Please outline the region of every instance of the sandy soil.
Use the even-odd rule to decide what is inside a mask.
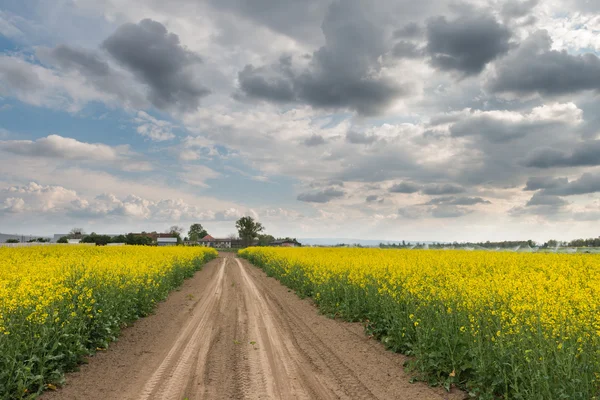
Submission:
[[[95,355],[75,373],[67,374],[67,385],[58,391],[45,393],[41,399],[99,399],[163,400],[178,399],[393,399],[464,399],[462,392],[447,393],[441,389],[434,389],[420,383],[410,385],[408,376],[403,371],[404,356],[385,351],[381,344],[366,337],[360,325],[331,320],[319,314],[309,300],[301,300],[273,278],[268,278],[263,272],[231,254],[225,254],[207,265],[158,307],[155,314],[140,320],[124,331],[118,342],[114,343],[109,350]]]

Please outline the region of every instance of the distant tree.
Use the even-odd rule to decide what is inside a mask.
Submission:
[[[64,237],[59,238],[57,242],[57,243],[61,243],[63,244],[68,243],[68,237],[66,236],[62,236]]]
[[[175,225],[170,227],[167,233],[169,233],[177,238],[177,244],[182,244],[183,241],[181,236],[184,231],[184,228],[180,226]]]
[[[82,239],[85,234],[83,228],[77,228],[78,227],[71,229],[71,230],[68,235],[68,238],[75,239]]]
[[[125,235],[119,235],[111,238],[111,243],[127,243],[127,239]]]
[[[50,240],[51,239],[47,238],[40,237],[36,239],[37,242],[44,243],[50,242]]]
[[[91,234],[86,236],[82,238],[81,242],[84,243],[93,243],[97,245],[98,246],[102,246],[106,245],[111,242],[111,237],[107,235],[99,235],[93,232]]]
[[[236,221],[236,227],[238,230],[239,237],[241,238],[245,247],[251,245],[253,241],[264,228],[260,222],[256,222],[253,218],[249,216],[245,216]]]
[[[272,235],[266,234],[259,234],[258,237],[258,246],[266,246],[271,245],[269,244],[275,240],[275,239]]]
[[[200,223],[195,223],[190,226],[190,228],[188,234],[189,240],[193,241],[197,241],[203,238],[208,235],[208,232],[204,229]]]
[[[16,243],[20,243],[19,239],[8,239],[4,242],[6,243],[10,243],[12,244]]]
[[[144,235],[136,235],[132,233],[130,233],[125,236],[125,243],[129,245],[144,245],[148,246],[154,244],[153,241],[152,237]]]

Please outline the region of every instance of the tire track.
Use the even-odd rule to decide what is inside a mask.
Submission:
[[[166,400],[175,399],[180,400],[181,389],[186,387],[186,381],[192,367],[192,357],[202,352],[205,342],[199,340],[205,332],[214,310],[221,296],[226,264],[228,259],[224,258],[220,266],[217,278],[212,286],[207,290],[207,294],[198,302],[199,306],[195,310],[188,324],[178,337],[171,349],[144,387],[138,400],[145,400],[158,398]]]

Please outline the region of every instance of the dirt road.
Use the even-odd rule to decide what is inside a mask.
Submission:
[[[275,280],[267,277],[263,272],[231,254],[225,254],[207,265],[158,307],[155,314],[140,320],[124,331],[119,341],[113,344],[108,351],[97,354],[80,371],[67,375],[67,385],[59,391],[46,393],[42,399],[129,399],[133,400],[234,399],[437,399],[464,399],[460,393],[449,394],[440,389],[433,389],[421,384],[411,384],[402,367],[404,357],[384,350],[383,346],[365,336],[360,325],[331,320],[318,314],[317,309],[307,300],[301,300]]]

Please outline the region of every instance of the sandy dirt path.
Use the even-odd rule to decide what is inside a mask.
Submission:
[[[140,320],[124,331],[118,342],[114,343],[108,351],[99,353],[82,366],[79,372],[68,374],[66,386],[58,391],[45,393],[41,399],[116,399],[131,400],[262,399],[392,399],[408,400],[435,399],[464,399],[461,392],[450,393],[421,384],[411,384],[402,367],[405,360],[403,356],[386,351],[381,344],[365,336],[360,325],[331,320],[319,314],[309,300],[302,300],[274,279],[267,277],[262,271],[231,254],[225,254],[208,264],[156,309],[155,314]]]

